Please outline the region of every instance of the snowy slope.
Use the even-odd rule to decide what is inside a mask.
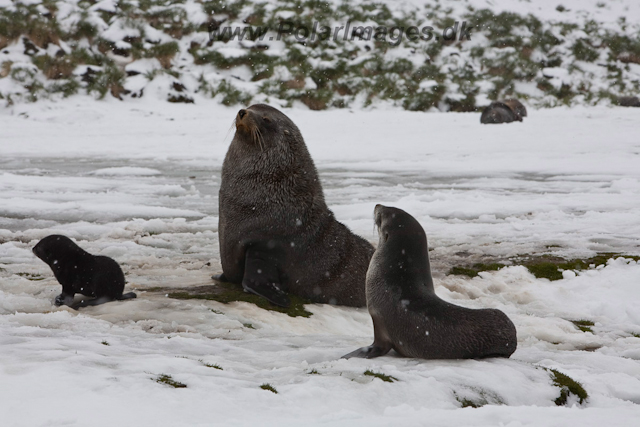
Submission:
[[[79,93],[130,100],[145,96],[171,102],[193,102],[201,95],[227,105],[246,104],[260,101],[302,103],[312,109],[357,108],[389,104],[411,111],[471,111],[486,106],[491,100],[515,96],[535,106],[614,104],[619,96],[637,96],[640,89],[640,4],[635,0],[589,1],[567,0],[459,0],[453,1],[389,0],[301,2],[294,0],[267,2],[259,0],[183,0],[179,2],[130,0],[90,2],[74,0],[52,0],[44,5],[34,1],[0,0],[0,105],[48,99],[61,99]],[[311,31],[315,23],[339,31],[332,41],[303,40],[279,31],[284,21],[299,29]],[[345,29],[359,26],[389,30],[385,41],[359,40]],[[456,22],[471,27],[470,38],[444,43],[443,31]],[[411,27],[433,29],[433,38],[426,40],[393,37]],[[227,30],[249,31],[248,24],[265,37],[240,40],[221,35]],[[220,37],[209,38],[215,29]]]
[[[523,266],[512,266],[471,279],[446,274],[463,256],[480,260],[502,259],[519,254],[550,254],[586,258],[600,252],[640,254],[640,146],[636,110],[599,107],[532,111],[522,124],[481,127],[478,114],[422,114],[394,110],[309,112],[303,109],[285,109],[302,131],[323,181],[327,201],[338,219],[374,243],[372,212],[376,202],[405,208],[419,220],[428,234],[437,292],[443,299],[472,308],[493,307],[505,311],[518,328],[518,349],[509,360],[457,361],[423,361],[391,355],[372,360],[340,360],[341,355],[372,341],[372,326],[367,310],[309,304],[310,318],[293,318],[244,303],[222,304],[212,301],[171,299],[151,289],[210,284],[209,275],[220,271],[217,231],[217,194],[222,160],[234,131],[230,127],[236,111],[202,99],[195,105],[177,106],[143,99],[126,103],[74,97],[64,103],[39,102],[0,110],[0,316],[0,411],[3,425],[151,426],[240,425],[501,425],[635,425],[640,414],[640,311],[640,264],[620,257],[597,269],[565,274],[563,281],[538,280]],[[60,288],[49,269],[29,251],[40,238],[52,233],[65,233],[91,252],[118,259],[139,299],[75,311],[50,304]],[[591,397],[582,405],[573,394],[565,408],[554,405],[560,393],[546,368],[555,369],[580,382]],[[179,390],[154,382],[163,373],[188,386]],[[363,374],[367,369],[397,378],[392,384]],[[577,330],[571,320],[591,320],[593,333]],[[486,405],[481,408],[459,408],[464,400]],[[279,394],[260,389],[268,382]]]

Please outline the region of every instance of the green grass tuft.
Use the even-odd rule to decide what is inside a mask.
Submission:
[[[454,267],[449,271],[448,275],[465,275],[471,278],[477,277],[479,272],[484,271],[496,271],[506,266],[498,263],[487,264],[477,263],[470,267]]]
[[[315,369],[312,369],[312,370],[308,372],[308,374],[313,375],[319,375],[319,371],[318,373],[317,369],[313,368]]]
[[[551,281],[554,281],[563,279],[562,271],[567,270],[574,270],[579,271],[597,267],[601,265],[606,265],[607,261],[612,258],[622,257],[636,261],[640,261],[640,256],[630,255],[623,255],[616,253],[600,253],[592,258],[567,260],[567,259],[551,255],[531,256],[520,256],[507,260],[514,265],[524,265],[536,278],[545,278]],[[448,275],[464,275],[471,278],[477,277],[479,272],[486,271],[496,271],[506,266],[505,264],[497,263],[485,264],[481,263],[477,263],[470,266],[455,266],[450,269]],[[547,247],[550,248],[555,247],[553,244]]]
[[[382,381],[392,383],[395,381],[398,381],[398,379],[392,376],[380,373],[377,373],[370,370],[366,370],[364,373],[365,376],[370,376],[381,379]]]
[[[470,407],[473,408],[479,408],[489,404],[496,405],[504,405],[505,403],[500,396],[493,392],[476,387],[471,387],[465,386],[464,388],[471,392],[475,395],[473,399],[466,397],[460,396],[457,392],[453,392],[455,399],[460,403],[462,408]]]
[[[590,327],[595,325],[594,322],[587,320],[574,320],[576,321],[571,321],[577,328],[584,332],[588,332],[593,333],[593,331]]]
[[[569,395],[572,394],[576,396],[581,404],[588,399],[588,394],[581,384],[568,376],[554,369],[546,369],[553,374],[552,380],[555,386],[561,389],[560,396],[555,400],[555,404],[559,406],[566,405]]]
[[[468,399],[464,398],[460,398],[460,397],[456,395],[456,400],[460,403],[462,408],[470,407],[473,408],[479,408],[483,406],[485,405],[482,403],[477,403]]]
[[[105,340],[101,342],[102,345],[109,346],[110,344]]]
[[[563,279],[561,270],[584,270],[606,264],[609,259],[622,257],[636,261],[640,260],[640,256],[627,255],[623,255],[616,253],[600,253],[594,257],[583,259],[566,260],[566,259],[546,255],[538,257],[524,263],[531,273],[538,278],[546,278],[551,281]]]
[[[527,265],[527,267],[532,274],[537,278],[545,278],[551,281],[561,280],[563,277],[562,273],[558,269],[558,265],[553,263],[545,262],[539,262],[541,263],[531,264]]]
[[[204,366],[215,369],[222,370],[224,369],[220,366],[216,364],[211,364],[207,363],[202,360],[200,360],[198,361],[204,365]]]
[[[260,386],[261,389],[270,391],[274,393],[274,394],[278,394],[277,390],[274,387],[267,383],[265,383]]]
[[[185,384],[177,381],[172,378],[171,375],[163,374],[162,374],[157,377],[155,381],[158,383],[165,384],[175,388],[185,388],[188,386]]]

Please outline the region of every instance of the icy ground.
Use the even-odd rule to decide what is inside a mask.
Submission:
[[[0,402],[1,426],[154,426],[241,425],[450,426],[455,425],[636,426],[640,410],[640,337],[640,264],[628,259],[611,260],[606,267],[566,275],[562,281],[537,279],[520,265],[474,277],[446,275],[450,268],[463,262],[491,262],[522,254],[545,254],[585,258],[604,252],[640,255],[640,165],[639,110],[600,107],[532,111],[521,125],[480,126],[478,114],[430,114],[395,111],[285,111],[301,129],[321,175],[328,204],[339,218],[357,233],[376,243],[371,212],[376,202],[401,207],[419,219],[428,234],[438,295],[468,308],[495,307],[505,311],[518,327],[518,349],[509,360],[457,361],[425,361],[388,356],[372,360],[340,360],[340,356],[372,341],[372,326],[367,310],[317,305],[307,305],[311,318],[293,318],[248,304],[169,299],[150,288],[212,284],[208,276],[220,270],[217,231],[217,196],[222,161],[234,131],[230,129],[236,110],[205,102],[185,106],[148,102],[95,101],[77,98],[59,104],[41,103],[0,110]],[[54,232],[69,235],[90,252],[110,256],[119,261],[139,299],[75,311],[51,305],[60,288],[48,267],[29,251],[39,239]],[[572,395],[566,408],[553,404],[560,393],[545,368],[554,368],[580,382],[591,396],[580,406]],[[188,386],[178,389],[154,382],[163,373]],[[594,321],[593,333],[579,331],[569,320]],[[363,374],[367,369],[397,378],[393,384]],[[465,399],[486,407],[459,409]],[[279,394],[259,388],[268,382]]]

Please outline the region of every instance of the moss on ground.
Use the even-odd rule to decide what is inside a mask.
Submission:
[[[496,271],[506,266],[504,264],[500,264],[496,263],[488,264],[477,263],[470,267],[455,267],[451,268],[448,274],[451,275],[465,275],[471,278],[478,276],[478,273],[484,271]]]
[[[273,392],[274,394],[278,394],[277,390],[274,387],[267,383],[265,383],[260,386],[261,389]]]
[[[224,369],[220,366],[216,364],[210,364],[205,362],[201,360],[198,361],[204,365],[204,366],[215,369],[219,370],[223,370]]]
[[[588,332],[593,333],[593,331],[590,327],[595,325],[594,322],[587,320],[573,320],[575,321],[571,321],[577,328],[584,332]]]
[[[310,304],[308,300],[289,294],[291,305],[287,308],[280,307],[273,304],[262,297],[244,291],[242,286],[230,283],[222,282],[217,282],[213,285],[185,288],[152,288],[147,291],[154,292],[162,292],[166,294],[171,298],[184,300],[193,299],[211,300],[227,304],[233,302],[248,302],[266,310],[281,312],[292,317],[310,317],[312,313],[304,309],[304,304]],[[250,328],[255,329],[250,323],[243,326]]]
[[[581,384],[568,376],[554,369],[547,369],[552,375],[553,384],[560,389],[560,396],[555,401],[555,405],[562,406],[567,404],[568,398],[572,394],[576,396],[581,404],[588,399],[588,394]]]
[[[487,403],[478,402],[475,402],[471,400],[465,398],[461,398],[457,395],[454,393],[456,400],[460,403],[462,408],[470,407],[473,408],[478,408],[483,406]]]
[[[532,256],[521,256],[512,258],[507,261],[514,265],[524,265],[536,278],[545,278],[551,281],[561,280],[563,277],[562,271],[566,270],[575,270],[579,271],[597,267],[601,265],[606,265],[607,261],[612,258],[622,257],[636,261],[640,261],[640,256],[630,255],[624,255],[617,253],[600,253],[595,256],[590,258],[568,260],[564,258],[550,255]],[[496,263],[486,264],[478,263],[471,266],[455,266],[450,269],[448,275],[465,275],[471,278],[478,276],[478,273],[482,271],[495,271],[507,265]]]
[[[172,378],[171,375],[163,374],[162,374],[157,377],[155,381],[161,384],[165,384],[175,388],[185,388],[188,386],[185,384],[177,381]]]
[[[640,256],[623,255],[616,253],[600,253],[594,257],[582,259],[567,260],[563,258],[544,255],[540,257],[535,257],[523,263],[529,270],[533,274],[538,278],[546,278],[552,281],[563,279],[562,270],[584,270],[597,267],[601,265],[606,265],[607,261],[612,258],[621,257],[632,259],[636,261],[640,260]]]
[[[498,395],[493,392],[489,391],[476,387],[465,387],[467,388],[477,395],[477,399],[471,399],[467,397],[460,396],[457,392],[453,392],[455,399],[460,403],[462,408],[470,407],[473,408],[479,408],[491,404],[500,405],[504,405],[505,403]]]
[[[370,376],[381,379],[382,381],[392,383],[395,381],[398,381],[398,379],[392,376],[387,375],[382,373],[377,373],[370,370],[366,370],[363,374],[366,376]]]

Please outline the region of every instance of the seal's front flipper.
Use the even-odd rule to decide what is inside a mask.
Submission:
[[[228,282],[228,279],[225,277],[224,273],[219,273],[221,274],[216,274],[210,277],[214,280],[220,282]]]
[[[377,357],[382,356],[386,354],[390,351],[391,347],[376,346],[375,343],[367,347],[363,347],[345,355],[341,358],[348,359],[354,357],[371,359]]]
[[[123,294],[120,296],[115,298],[118,300],[123,300],[137,298],[137,294],[133,292],[129,292],[129,293]]]
[[[74,299],[74,295],[72,294],[65,294],[64,292],[55,297],[54,304],[57,306],[66,305],[71,307],[73,303]]]
[[[379,315],[371,314],[374,328],[374,341],[372,345],[358,349],[342,357],[346,359],[353,357],[365,358],[370,359],[385,355],[391,350],[393,346],[392,342],[389,338],[384,322],[381,321]]]
[[[269,253],[255,248],[248,248],[246,252],[244,277],[242,283],[244,290],[263,297],[273,304],[286,308],[290,306],[290,301],[287,295],[280,287],[280,276],[274,260],[272,260]]]

